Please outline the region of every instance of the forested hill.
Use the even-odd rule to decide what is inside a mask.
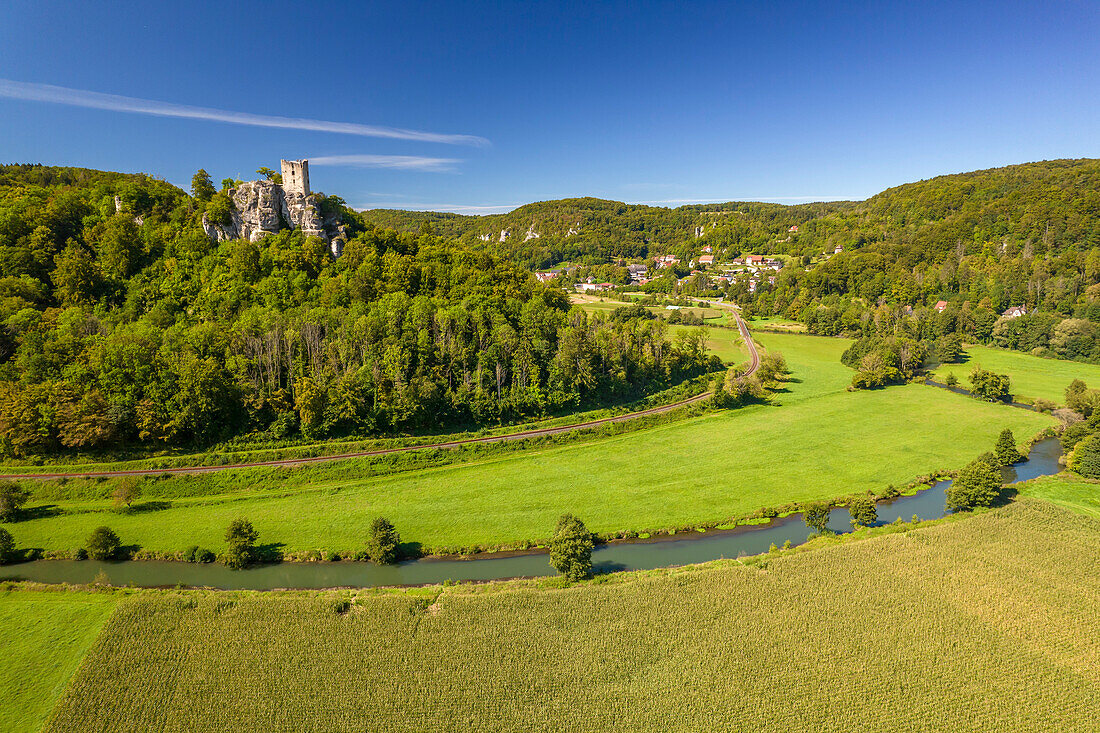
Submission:
[[[64,450],[115,449],[129,446],[202,445],[247,434],[265,441],[418,429],[446,424],[480,425],[641,395],[713,368],[697,338],[668,343],[664,322],[591,319],[518,265],[441,236],[405,233],[348,222],[354,234],[337,260],[324,240],[286,229],[257,240],[212,241],[199,224],[204,213],[233,205],[225,192],[236,183],[227,179],[219,192],[203,170],[195,175],[191,195],[154,177],[20,164],[0,167],[0,455],[21,457]]]
[[[763,203],[732,203],[665,208],[590,198],[577,198],[528,204],[503,215],[466,216],[433,212],[410,212],[394,210],[371,210],[360,213],[367,222],[414,233],[428,221],[435,232],[461,238],[467,244],[497,252],[529,268],[542,269],[567,261],[591,265],[602,264],[613,258],[639,258],[672,252],[688,252],[700,242],[695,228],[700,227],[710,244],[743,249],[764,248],[792,225],[801,224],[829,213],[848,210],[852,204],[837,202],[791,206]]]
[[[1100,160],[1082,159],[1040,162],[933,178],[892,188],[861,202],[835,202],[789,206],[761,203],[731,203],[663,208],[586,198],[544,202],[524,206],[506,214],[482,216],[376,210],[361,212],[365,220],[403,231],[417,231],[427,221],[437,231],[497,251],[530,268],[546,268],[565,260],[596,266],[618,257],[638,258],[668,253],[689,255],[708,244],[721,256],[750,252],[815,256],[840,244],[846,251],[880,243],[899,245],[904,250],[891,253],[910,262],[942,259],[954,248],[976,242],[1010,250],[1026,248],[1035,254],[1100,243]]]

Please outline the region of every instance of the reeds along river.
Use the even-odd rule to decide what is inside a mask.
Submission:
[[[222,565],[150,561],[106,562],[57,560],[41,560],[0,568],[0,579],[83,584],[105,575],[111,584],[153,587],[178,585],[227,589],[328,588],[434,584],[448,581],[477,581],[554,575],[545,554],[523,554],[507,556],[481,556],[471,559],[422,559],[384,567],[362,562],[282,563],[233,572]],[[799,544],[807,540],[809,531],[798,513],[765,525],[744,526],[734,530],[684,534],[663,538],[612,543],[598,547],[592,555],[596,573],[676,566],[767,552],[770,545]],[[951,481],[942,481],[916,494],[879,503],[879,524],[886,524],[900,518],[908,522],[914,514],[923,519],[939,518],[945,515],[945,491]],[[1060,472],[1061,445],[1056,438],[1036,442],[1025,462],[1004,469],[1007,484]],[[838,532],[851,531],[849,511],[838,507],[831,512],[829,527]]]

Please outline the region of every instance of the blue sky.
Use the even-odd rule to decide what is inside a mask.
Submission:
[[[369,3],[283,2],[93,3],[7,0],[0,7],[0,160],[147,172],[185,187],[199,166],[214,176],[252,178],[256,168],[287,158],[310,157],[313,189],[341,195],[352,205],[482,212],[505,210],[532,201],[587,195],[634,202],[678,203],[748,199],[786,202],[865,197],[890,186],[930,176],[1041,159],[1100,156],[1100,2],[1054,0],[1045,2],[507,3]]]

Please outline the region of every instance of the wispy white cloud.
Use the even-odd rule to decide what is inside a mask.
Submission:
[[[482,215],[506,213],[524,204],[478,205],[468,205],[437,203],[435,204],[411,203],[404,201],[370,201],[353,207],[361,211],[372,209],[397,209],[411,211],[443,212],[473,215]]]
[[[349,155],[317,156],[308,158],[311,166],[342,166],[368,168],[380,168],[410,170],[429,172],[447,172],[455,170],[455,166],[463,161],[459,159],[419,156],[362,154],[353,154]]]
[[[490,143],[483,137],[460,134],[447,134],[363,124],[263,115],[171,103],[42,84],[0,79],[0,97],[155,116],[202,120],[253,126],[337,133],[371,137],[462,145],[484,146]]]

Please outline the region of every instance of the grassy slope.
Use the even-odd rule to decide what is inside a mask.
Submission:
[[[117,602],[116,596],[49,592],[0,592],[0,693],[0,729],[8,733],[39,730]]]
[[[1071,510],[1100,519],[1100,483],[1082,478],[1069,473],[1063,473],[1056,476],[1040,477],[1021,486],[1020,493],[1026,496],[1038,498],[1057,504]]]
[[[1100,387],[1100,365],[1086,364],[1071,361],[1042,358],[1019,352],[979,346],[968,346],[965,351],[968,356],[967,363],[943,365],[935,370],[936,378],[942,381],[949,372],[953,372],[963,387],[969,387],[967,377],[975,366],[999,373],[1008,374],[1011,378],[1013,394],[1030,399],[1040,398],[1050,400],[1060,404],[1064,403],[1064,390],[1074,378],[1082,379],[1091,386]]]
[[[263,541],[284,543],[286,550],[333,549],[344,553],[362,547],[365,528],[376,515],[394,520],[404,539],[435,548],[504,544],[545,538],[563,510],[579,514],[593,531],[648,530],[713,522],[748,514],[760,507],[839,496],[905,481],[938,469],[957,468],[992,446],[999,431],[1008,426],[1023,438],[1052,423],[1050,418],[917,385],[870,392],[845,392],[851,373],[837,361],[846,341],[797,335],[765,334],[758,339],[770,349],[783,351],[798,380],[779,396],[782,406],[761,406],[718,412],[640,432],[554,448],[530,450],[495,459],[376,478],[319,481],[302,486],[293,470],[287,473],[286,497],[242,493],[237,501],[200,505],[181,503],[168,510],[129,515],[96,512],[34,519],[9,526],[19,546],[66,550],[79,547],[94,527],[108,523],[124,540],[157,551],[174,551],[195,544],[221,550],[225,525],[242,514],[253,521]]]
[[[182,731],[542,730],[977,731],[1095,731],[1100,701],[1100,522],[1027,499],[998,511],[905,533],[768,558],[764,568],[724,561],[701,568],[620,575],[607,582],[550,591],[532,582],[361,594],[347,614],[335,613],[335,600],[351,594],[242,594],[143,592],[119,607],[56,711],[48,731]]]
[[[743,346],[739,331],[732,328],[709,328],[707,333],[708,347],[708,352],[717,355],[725,364],[738,364],[747,360],[747,353]],[[693,326],[672,325],[669,329],[670,335],[674,336],[679,332],[693,331],[699,327]]]

